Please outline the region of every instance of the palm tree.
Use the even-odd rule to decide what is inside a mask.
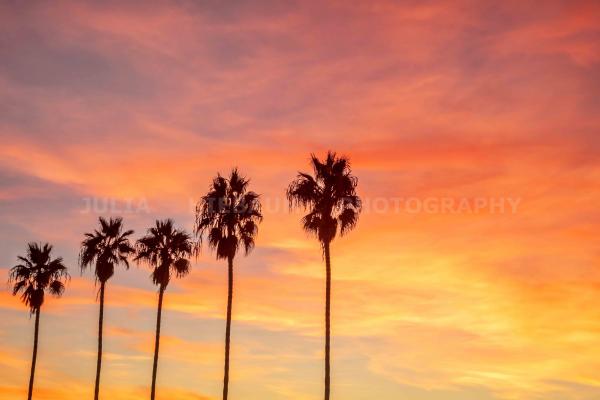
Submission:
[[[153,269],[151,277],[154,283],[159,286],[158,310],[157,315],[155,343],[152,379],[151,394],[151,400],[154,400],[160,336],[161,317],[164,292],[168,285],[173,273],[177,277],[183,277],[189,273],[191,266],[189,259],[193,253],[194,246],[190,235],[183,230],[174,229],[172,219],[161,221],[157,220],[154,227],[150,228],[147,235],[137,241],[137,254],[135,258],[136,262],[145,262]]]
[[[361,208],[361,200],[356,194],[357,178],[352,175],[349,160],[345,157],[337,157],[335,153],[328,152],[326,159],[323,163],[312,153],[311,160],[314,176],[300,172],[288,187],[286,194],[289,201],[290,207],[299,207],[309,211],[302,220],[304,230],[318,239],[322,247],[326,265],[325,346],[325,400],[329,400],[330,394],[330,333],[331,277],[330,244],[339,230],[340,235],[344,235],[356,225]]]
[[[129,236],[134,233],[131,229],[123,232],[122,218],[111,218],[108,221],[102,217],[99,217],[100,229],[95,229],[93,233],[85,233],[86,236],[81,245],[79,260],[80,267],[82,271],[95,265],[95,277],[97,282],[100,282],[99,294],[100,298],[100,305],[98,331],[98,347],[94,399],[98,400],[99,394],[100,376],[102,356],[103,318],[105,294],[105,286],[107,282],[114,274],[115,266],[122,264],[129,269],[128,256],[135,251],[129,241]]]
[[[28,392],[28,400],[31,400],[33,387],[37,355],[39,328],[40,311],[44,301],[45,291],[59,298],[64,293],[66,280],[70,279],[69,275],[61,257],[55,258],[51,257],[52,246],[48,244],[28,243],[26,258],[19,255],[18,259],[21,263],[11,268],[9,275],[9,283],[14,283],[12,291],[14,296],[21,292],[21,299],[30,310],[31,315],[35,314],[35,327],[33,352]]]
[[[235,167],[228,178],[224,178],[219,174],[214,178],[209,191],[201,200],[196,208],[196,222],[195,233],[199,240],[206,235],[209,247],[216,250],[216,259],[227,259],[228,265],[228,295],[226,321],[224,378],[223,391],[223,400],[227,400],[228,394],[230,342],[233,287],[233,261],[239,248],[243,246],[246,255],[251,251],[255,244],[254,240],[258,231],[258,223],[262,220],[261,207],[259,200],[259,195],[251,191],[247,191],[249,180],[241,176]]]

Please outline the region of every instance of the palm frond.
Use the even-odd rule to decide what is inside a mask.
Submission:
[[[188,259],[180,258],[173,262],[173,267],[176,273],[177,278],[178,277],[182,277],[188,274],[191,268],[191,265]]]
[[[296,179],[289,185],[286,193],[289,203],[291,209],[294,206],[299,206],[305,208],[317,203],[321,196],[322,191],[317,182],[313,177],[305,173],[299,172]]]
[[[340,234],[345,235],[346,233],[354,228],[358,220],[358,212],[350,208],[347,208],[342,211],[338,217],[340,224]]]
[[[29,283],[28,280],[26,280],[16,281],[12,289],[12,294],[13,296],[17,294],[21,291],[24,290],[28,283]]]
[[[65,290],[65,286],[62,282],[58,280],[55,280],[50,283],[49,288],[49,292],[53,295],[59,297],[63,294]]]

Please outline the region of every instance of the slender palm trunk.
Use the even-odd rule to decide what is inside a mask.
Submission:
[[[331,274],[330,251],[330,245],[328,241],[324,245],[325,258],[326,264],[326,295],[325,318],[325,334],[326,338],[325,343],[325,388],[324,399],[329,400],[330,396],[330,338],[331,334],[330,323],[331,311],[330,313],[331,305]]]
[[[36,363],[38,346],[39,327],[40,309],[41,308],[37,308],[35,312],[36,316],[35,317],[35,322],[34,343],[32,359],[30,377],[29,385],[28,390],[28,400],[32,400],[32,395],[34,379]]]
[[[224,383],[223,386],[223,400],[227,400],[228,396],[229,370],[230,345],[231,323],[232,308],[233,286],[233,258],[229,256],[228,261],[228,296],[227,309],[226,326],[225,349]]]
[[[102,353],[103,331],[103,320],[104,302],[105,286],[105,282],[101,282],[100,291],[100,309],[99,313],[98,336],[98,344],[97,363],[94,398],[96,400],[98,400],[99,396],[100,378],[101,367],[102,361]]]
[[[155,343],[154,356],[152,377],[151,396],[151,400],[155,400],[155,392],[156,382],[157,368],[159,349],[160,334],[161,320],[163,297],[165,288],[161,286],[159,293],[158,310],[157,314],[156,331]]]

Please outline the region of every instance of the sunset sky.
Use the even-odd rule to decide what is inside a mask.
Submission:
[[[262,195],[264,214],[254,253],[236,258],[230,396],[234,400],[309,400],[322,398],[324,269],[319,243],[302,232],[299,212],[288,210],[284,190],[299,170],[308,172],[311,151],[321,157],[330,149],[350,157],[365,206],[356,230],[332,243],[333,283],[332,399],[344,400],[595,400],[600,392],[600,1],[266,1],[101,2],[0,1],[0,399],[22,400],[27,394],[34,324],[25,306],[9,292],[7,272],[30,241],[52,242],[73,276],[62,299],[48,298],[42,310],[34,399],[92,399],[96,357],[98,302],[92,273],[79,274],[77,256],[83,233],[95,228],[99,216],[121,216],[138,239],[156,218],[173,218],[178,226],[192,231],[194,203],[207,191],[211,178],[236,166],[251,180],[251,188]],[[205,247],[186,278],[172,282],[165,295],[157,396],[161,400],[216,400],[221,394],[227,281],[226,266]],[[157,298],[148,267],[134,265],[128,272],[120,268],[107,287],[101,396],[106,399],[139,400],[149,396]]]

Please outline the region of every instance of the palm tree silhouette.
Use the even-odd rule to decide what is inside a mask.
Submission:
[[[137,253],[135,260],[139,262],[144,262],[154,269],[151,276],[154,283],[159,286],[158,310],[157,315],[155,343],[151,392],[151,400],[154,400],[160,337],[160,331],[163,296],[173,273],[177,277],[183,277],[189,273],[191,265],[188,259],[192,255],[194,246],[190,235],[183,230],[174,229],[172,219],[161,221],[157,220],[155,226],[148,230],[148,234],[137,241]]]
[[[201,200],[196,208],[196,223],[195,232],[200,242],[206,234],[209,247],[216,250],[216,259],[228,259],[228,295],[226,321],[224,377],[223,392],[223,400],[228,399],[229,365],[231,323],[233,288],[233,260],[239,248],[243,246],[246,255],[251,251],[255,244],[254,240],[258,231],[258,223],[262,220],[261,207],[259,200],[259,195],[251,191],[247,191],[249,180],[241,176],[235,167],[228,178],[224,178],[219,174],[214,178],[209,191]]]
[[[39,330],[39,323],[41,307],[44,302],[45,291],[57,297],[61,296],[65,289],[65,282],[70,277],[61,257],[52,259],[51,252],[53,247],[48,244],[28,243],[26,257],[18,256],[20,263],[12,268],[9,273],[9,283],[14,283],[12,291],[14,296],[21,292],[21,299],[30,310],[31,315],[35,314],[35,327],[33,352],[28,392],[28,400],[31,400],[33,387],[37,355]]]
[[[328,152],[326,159],[323,163],[313,154],[311,154],[311,162],[314,173],[314,177],[309,174],[300,172],[288,187],[286,194],[289,201],[290,207],[299,207],[309,211],[302,220],[304,230],[318,239],[322,245],[326,266],[325,349],[325,389],[324,396],[325,400],[330,400],[330,333],[331,277],[330,244],[335,237],[339,229],[340,235],[344,235],[356,225],[361,208],[361,200],[356,194],[357,178],[351,174],[349,160],[345,157],[337,157],[335,152]]]
[[[85,233],[86,237],[81,244],[81,249],[79,258],[79,262],[82,272],[87,268],[95,264],[95,277],[97,282],[100,282],[99,294],[100,298],[100,305],[98,331],[98,347],[94,399],[98,400],[99,394],[100,376],[102,356],[103,319],[106,282],[114,275],[115,266],[122,264],[129,269],[128,256],[135,251],[129,241],[129,236],[133,234],[133,230],[128,230],[123,232],[122,218],[111,218],[108,221],[101,216],[99,219],[100,226],[100,230],[96,229],[93,233]]]

